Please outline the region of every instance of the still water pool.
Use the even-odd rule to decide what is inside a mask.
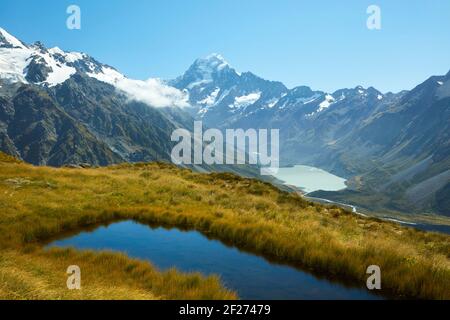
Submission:
[[[134,258],[146,259],[162,270],[174,267],[184,272],[196,271],[206,275],[213,274],[219,275],[225,286],[238,292],[239,297],[245,299],[381,299],[364,288],[350,288],[341,284],[318,278],[308,273],[290,266],[272,263],[259,256],[241,251],[236,248],[227,246],[219,241],[209,239],[200,233],[193,231],[186,232],[175,229],[154,228],[131,221],[124,221],[101,227],[91,232],[82,232],[75,236],[55,241],[46,247],[74,247],[78,249],[111,250],[123,252]]]

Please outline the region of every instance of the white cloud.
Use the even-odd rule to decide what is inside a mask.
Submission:
[[[88,73],[88,75],[95,78],[100,81],[114,85],[119,90],[125,93],[130,99],[145,103],[156,108],[167,107],[184,107],[189,106],[188,99],[188,94],[165,84],[159,79],[152,78],[145,81],[129,79],[124,76],[112,68],[103,67],[101,73]]]
[[[185,93],[175,88],[165,85],[158,79],[149,79],[145,81],[128,79],[124,78],[116,83],[116,87],[120,90],[124,91],[131,99],[148,104],[154,107],[184,107],[188,106],[188,95]]]

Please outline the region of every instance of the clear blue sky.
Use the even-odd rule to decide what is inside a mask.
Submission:
[[[383,91],[395,91],[411,88],[431,75],[447,73],[450,69],[450,0],[347,0],[343,1],[323,0],[306,1],[302,0],[126,0],[42,0],[38,1],[22,0],[0,0],[0,26],[26,42],[42,41],[46,46],[58,46],[65,50],[84,51],[102,62],[112,65],[130,77],[140,79],[155,77],[167,79],[182,74],[195,59],[213,52],[221,53],[238,71],[251,71],[265,78],[284,82],[287,86],[308,85],[316,89],[331,91],[343,87],[374,86]],[[366,9],[371,4],[380,5],[382,12],[382,30],[372,32],[366,28]],[[82,12],[82,30],[68,30],[65,23],[67,18],[66,9],[69,4],[78,4]]]

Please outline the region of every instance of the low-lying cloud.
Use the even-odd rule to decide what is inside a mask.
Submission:
[[[88,73],[89,76],[95,78],[100,81],[108,83],[114,86],[119,90],[126,94],[130,99],[142,102],[156,108],[167,107],[181,107],[181,108],[189,106],[188,99],[189,98],[188,93],[179,90],[173,87],[167,85],[157,78],[152,78],[145,81],[129,79],[114,69],[109,67],[103,66],[101,72],[95,73]]]
[[[189,106],[188,99],[188,94],[165,84],[160,79],[149,79],[145,81],[139,80],[133,80],[124,78],[115,82],[115,86],[120,90],[126,93],[129,98],[141,102],[145,103],[151,106],[159,108],[162,107],[184,107]]]

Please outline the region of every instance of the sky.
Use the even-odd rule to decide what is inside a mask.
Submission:
[[[332,91],[345,87],[372,86],[384,92],[411,89],[432,75],[446,74],[450,69],[450,0],[348,0],[344,1],[326,0],[164,0],[39,0],[0,0],[0,26],[27,44],[39,40],[49,47],[57,46],[64,50],[86,52],[101,62],[114,67],[129,77],[143,80],[153,77],[169,79],[179,76],[198,58],[219,52],[238,72],[250,71],[266,79],[281,81],[290,88],[300,85],[307,85],[317,90]],[[81,8],[81,30],[70,30],[66,27],[67,7],[73,4]],[[369,16],[366,11],[369,5],[377,5],[381,10],[381,30],[369,30],[365,24]]]

